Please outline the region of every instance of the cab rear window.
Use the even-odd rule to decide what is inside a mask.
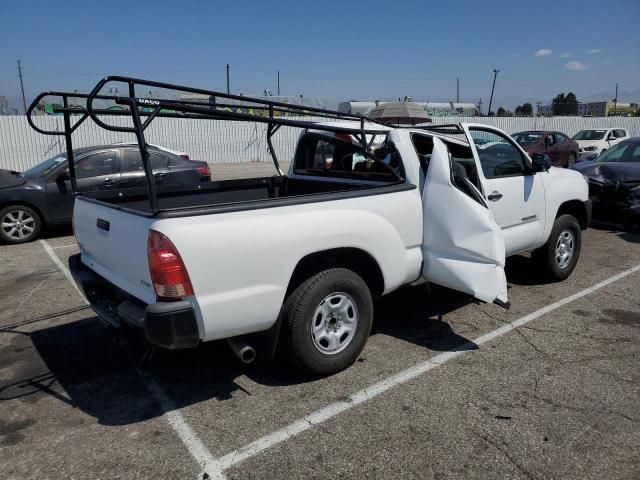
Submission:
[[[370,152],[365,152],[361,145],[352,141],[350,135],[343,138],[308,133],[303,136],[298,145],[295,157],[294,173],[301,175],[325,176],[325,177],[388,182],[398,181],[398,175],[403,178],[402,163],[398,153],[392,148],[387,148],[384,144],[377,146],[378,158],[374,159]]]

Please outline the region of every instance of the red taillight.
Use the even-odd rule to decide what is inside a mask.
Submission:
[[[152,282],[157,296],[162,299],[174,300],[193,295],[193,289],[188,274],[180,256],[176,248],[166,236],[159,232],[150,229],[148,240],[147,250],[149,267]]]
[[[201,176],[205,177],[210,178],[210,170],[208,166],[199,166],[201,167],[197,167],[196,170]]]

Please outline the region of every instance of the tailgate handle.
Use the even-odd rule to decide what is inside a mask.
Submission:
[[[97,227],[97,228],[107,231],[111,230],[110,229],[110,222],[107,221],[103,219],[98,218],[96,223]]]

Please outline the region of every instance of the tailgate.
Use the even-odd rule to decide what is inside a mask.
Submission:
[[[76,239],[80,248],[82,263],[107,280],[128,293],[148,304],[156,302],[155,292],[152,287],[147,257],[147,238],[152,219],[130,213],[102,204],[91,202],[78,196],[74,209],[74,228]]]

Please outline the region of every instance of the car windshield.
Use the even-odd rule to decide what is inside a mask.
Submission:
[[[640,142],[635,143],[622,143],[614,146],[596,158],[596,162],[640,162]]]
[[[60,154],[52,157],[24,172],[22,176],[29,178],[33,178],[45,175],[50,172],[62,163],[66,162],[67,158],[66,154]]]
[[[543,135],[542,133],[532,132],[520,132],[522,133],[517,133],[513,135],[514,140],[521,145],[530,145],[538,142]]]
[[[603,139],[606,132],[606,130],[582,130],[572,137],[575,140],[599,140]]]

